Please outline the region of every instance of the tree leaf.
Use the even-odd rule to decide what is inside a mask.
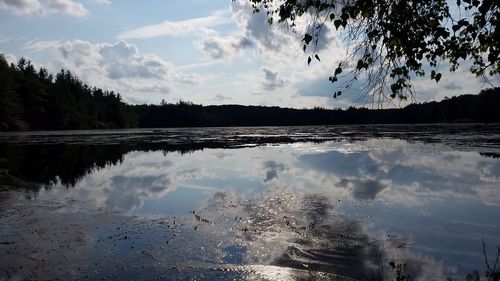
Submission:
[[[437,73],[435,76],[435,77],[436,82],[440,82],[438,81],[440,80],[442,75],[440,74],[442,73]]]
[[[357,64],[356,69],[361,70],[363,68],[364,64],[363,60],[359,59]]]
[[[304,41],[306,45],[310,43],[313,38],[310,34],[305,34],[304,37],[303,41]]]
[[[338,19],[334,21],[334,24],[337,30],[338,30],[339,26],[342,24],[342,20]]]
[[[395,83],[392,83],[390,87],[393,95],[395,96],[397,92],[401,89],[401,86],[399,84]],[[392,95],[391,96],[392,98]]]

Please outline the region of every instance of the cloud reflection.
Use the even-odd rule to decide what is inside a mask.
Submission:
[[[266,161],[263,166],[266,171],[266,176],[264,180],[264,182],[267,182],[272,180],[276,178],[278,178],[278,173],[281,172],[285,170],[285,165],[278,163],[274,161]]]
[[[80,181],[76,183],[74,187],[68,190],[62,190],[62,188],[58,188],[51,192],[51,196],[59,197],[62,192],[65,197],[81,203],[78,207],[91,208],[103,208],[107,210],[120,211],[125,212],[141,208],[145,200],[163,198],[168,194],[178,189],[180,183],[190,179],[195,179],[203,177],[203,172],[199,169],[180,169],[169,160],[160,160],[156,162],[144,162],[143,153],[132,153],[127,156],[127,160],[119,165],[96,171],[88,175]],[[195,189],[199,187],[190,184],[189,189]]]
[[[410,148],[395,148],[393,149],[382,149],[344,154],[338,151],[310,154],[303,154],[298,157],[299,164],[295,168],[295,174],[309,175],[305,180],[319,188],[325,187],[324,179],[328,178],[334,188],[347,188],[350,193],[350,198],[354,200],[372,200],[376,198],[387,202],[411,204],[420,204],[429,200],[453,198],[474,200],[479,198],[484,204],[499,206],[500,202],[499,182],[500,176],[500,160],[484,158],[475,152],[444,151],[439,153],[427,151],[416,151]]]
[[[199,218],[193,222],[201,238],[188,247],[204,248],[205,261],[217,258],[217,262],[266,265],[339,274],[360,279],[380,274],[378,265],[394,261],[408,264],[411,275],[416,277],[441,276],[453,270],[444,266],[444,262],[470,262],[474,242],[482,236],[495,237],[498,229],[472,226],[452,222],[453,218],[484,224],[494,224],[494,212],[500,205],[500,159],[483,157],[479,153],[448,150],[438,150],[430,144],[421,145],[383,139],[363,142],[338,142],[315,145],[247,148],[231,150],[231,154],[219,157],[223,151],[209,149],[184,155],[156,152],[133,152],[126,155],[121,163],[94,171],[69,189],[61,188],[60,195],[84,202],[84,206],[126,211],[147,208],[161,214],[174,209],[168,205],[182,204],[185,200],[193,203]],[[463,259],[450,251],[457,243],[466,249]],[[181,188],[197,189],[187,195],[173,192]],[[398,238],[388,237],[392,230]]]
[[[222,243],[236,246],[232,248],[242,249],[238,255],[242,255],[242,264],[260,265],[264,271],[269,266],[288,270],[290,280],[300,279],[304,271],[328,274],[331,279],[336,275],[360,280],[389,279],[392,274],[389,265],[390,261],[407,264],[407,272],[415,281],[430,277],[445,277],[448,272],[444,265],[430,258],[402,248],[381,237],[374,239],[362,221],[345,218],[338,210],[339,202],[333,201],[328,197],[320,194],[310,194],[286,193],[278,195],[267,193],[260,199],[247,200],[230,193],[223,194],[219,192],[208,200],[208,208],[203,210],[202,215],[220,230],[236,231],[235,239],[219,238],[219,232],[212,233],[210,228],[202,228],[198,231],[208,231],[212,240],[227,239]],[[270,276],[277,273],[271,270],[264,276]]]
[[[352,197],[356,199],[361,201],[366,200],[373,200],[376,198],[377,194],[389,186],[387,183],[379,182],[381,181],[371,180],[347,179],[341,179],[339,186],[347,188],[351,190]]]

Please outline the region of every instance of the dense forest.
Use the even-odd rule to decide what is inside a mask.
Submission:
[[[203,106],[181,101],[176,104],[164,103],[160,105],[138,105],[132,106],[138,117],[138,126],[147,128],[162,127],[220,126],[278,126],[311,125],[365,124],[392,124],[415,123],[435,123],[478,122],[485,123],[500,122],[500,115],[498,111],[500,107],[500,87],[481,91],[478,95],[464,95],[447,99],[440,102],[433,102],[418,104],[412,104],[402,109],[381,109],[375,110],[364,108],[357,108],[351,107],[346,110],[317,108],[311,109],[298,109],[274,107],[230,105],[210,106]]]
[[[500,107],[500,88],[494,88],[481,91],[478,95],[463,95],[436,102],[413,104],[401,109],[385,109],[373,110],[365,108],[331,109],[316,108],[312,109],[298,109],[274,107],[230,105],[204,106],[182,101],[174,104],[163,102],[159,105],[129,105],[122,101],[120,94],[89,86],[81,81],[69,71],[61,70],[55,77],[43,68],[36,70],[30,61],[21,58],[17,64],[9,64],[0,53],[0,130],[7,131],[32,130],[93,129],[124,128],[184,127],[207,126],[264,126],[358,124],[438,123],[445,122],[500,122],[498,111]]]
[[[119,94],[91,87],[85,84],[68,71],[63,70],[54,77],[46,69],[42,68],[37,71],[30,61],[21,58],[17,64],[8,64],[4,57],[0,54],[0,130],[14,131],[19,130],[49,130],[72,129],[115,128],[124,128],[135,127],[137,118],[132,108],[123,102]]]

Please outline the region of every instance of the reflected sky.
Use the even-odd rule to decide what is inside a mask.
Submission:
[[[199,214],[196,219],[207,224],[201,225],[213,240],[230,241],[225,248],[222,263],[268,265],[331,272],[357,278],[363,278],[376,271],[380,262],[394,261],[409,264],[408,274],[423,279],[434,276],[464,275],[472,270],[484,268],[481,250],[481,239],[492,245],[500,245],[500,159],[485,156],[473,151],[458,151],[438,145],[385,138],[354,142],[338,141],[317,144],[311,143],[280,144],[236,149],[207,149],[186,154],[157,151],[132,151],[124,155],[121,161],[91,171],[71,187],[59,182],[39,191],[35,200],[58,200],[71,203],[66,206],[65,212],[88,210],[105,210],[140,216],[153,217]],[[365,268],[354,275],[352,268]]]

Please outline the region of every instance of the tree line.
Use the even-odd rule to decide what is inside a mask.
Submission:
[[[466,122],[500,122],[500,115],[497,111],[500,106],[500,87],[483,90],[477,95],[465,95],[449,98],[439,102],[412,104],[400,109],[373,109],[351,107],[345,110],[317,108],[309,109],[299,109],[275,107],[231,105],[205,106],[183,101],[172,103],[130,105],[124,102],[118,93],[107,91],[85,84],[69,71],[61,70],[55,77],[42,67],[37,71],[30,61],[22,58],[15,64],[9,64],[0,53],[0,130],[7,131],[37,130],[92,129],[176,127],[231,126],[285,126],[308,125],[363,124],[441,123]]]
[[[0,130],[8,131],[31,130],[95,129],[122,128],[136,127],[137,117],[132,107],[123,102],[120,94],[89,86],[77,78],[69,71],[62,70],[54,76],[44,68],[37,70],[29,60],[21,58],[16,65],[8,64],[4,56],[0,54]]]
[[[299,109],[259,106],[226,105],[212,106],[204,106],[181,101],[175,104],[165,103],[158,105],[137,105],[133,106],[138,118],[138,126],[144,128],[167,127],[243,126],[284,126],[317,125],[366,124],[447,123],[463,123],[476,122],[487,123],[500,122],[500,115],[497,110],[500,106],[500,88],[492,88],[481,91],[478,95],[465,95],[449,98],[439,102],[431,102],[409,105],[403,108],[387,109],[372,109],[351,107],[345,110],[317,108],[309,109]]]

